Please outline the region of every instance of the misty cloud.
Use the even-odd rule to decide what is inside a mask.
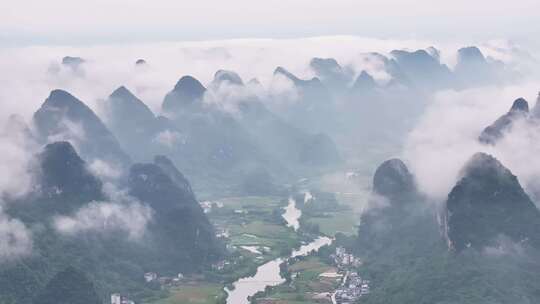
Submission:
[[[209,88],[204,101],[229,111],[236,111],[238,101],[256,97],[274,111],[288,106],[302,97],[291,81],[281,75],[272,75],[276,66],[283,66],[300,78],[309,79],[315,75],[308,64],[312,57],[335,58],[342,67],[349,69],[357,76],[364,69],[380,83],[388,82],[390,77],[384,68],[384,58],[374,52],[387,56],[392,49],[424,49],[434,45],[440,52],[441,61],[453,67],[456,50],[465,44],[460,43],[413,40],[376,39],[350,36],[329,36],[297,39],[252,39],[146,44],[126,46],[62,47],[35,47],[0,49],[0,70],[12,72],[0,74],[0,100],[4,111],[0,115],[0,122],[4,119],[2,114],[21,113],[27,121],[48,95],[51,89],[63,88],[77,96],[103,118],[103,99],[121,85],[126,85],[156,113],[160,113],[163,99],[182,75],[193,75]],[[473,153],[491,148],[477,145],[476,138],[478,132],[507,110],[509,103],[525,92],[535,92],[533,83],[524,91],[518,86],[507,88],[485,88],[460,92],[448,91],[438,93],[415,129],[408,138],[404,154],[420,181],[420,187],[431,196],[444,197],[455,180],[459,166]],[[519,58],[529,58],[519,45],[503,41],[491,41],[480,45],[481,51],[495,59],[510,63],[521,62]],[[246,83],[245,87],[226,85],[213,88],[209,86],[217,69],[225,69],[237,72]],[[17,176],[24,176],[24,167],[11,169],[8,165],[27,162],[15,145],[7,148],[13,159],[0,163],[8,172],[18,172]],[[170,131],[158,133],[154,140],[165,146],[171,147],[185,140],[180,133]],[[75,146],[86,135],[81,127],[66,120],[65,125],[72,138],[51,138],[51,140],[69,139]],[[77,73],[61,64],[61,59],[67,55],[81,57],[86,61],[77,68],[85,73]],[[97,162],[89,165],[104,175],[116,175],[113,169]],[[24,179],[10,186],[12,179],[0,180],[11,189],[24,189]],[[142,69],[134,64],[141,57],[148,63]],[[433,176],[431,168],[438,168],[440,174]],[[254,77],[261,83],[247,82]]]
[[[86,139],[86,133],[82,124],[82,122],[74,122],[66,118],[64,118],[59,124],[61,131],[55,134],[48,137],[47,140],[50,143],[60,141],[68,141],[77,149],[80,143]]]
[[[5,131],[0,134],[0,151],[2,151],[0,158],[0,172],[3,172],[0,176],[0,196],[11,197],[19,197],[24,195],[31,190],[33,176],[31,172],[31,168],[33,164],[34,154],[37,149],[37,145],[27,135],[26,130],[18,128],[14,128],[14,121],[10,120],[11,126]]]
[[[107,179],[116,179],[120,177],[122,173],[120,169],[115,167],[111,164],[107,162],[100,159],[95,159],[90,163],[88,167],[93,174],[100,178]]]
[[[0,210],[0,262],[9,261],[13,259],[25,256],[30,254],[32,249],[32,236],[30,230],[20,221],[16,219],[11,219]]]
[[[540,143],[537,130],[520,126],[525,122],[518,122],[504,138],[496,146],[484,145],[477,140],[483,129],[509,110],[514,100],[522,96],[534,104],[536,94],[540,84],[534,83],[525,83],[520,85],[501,87],[486,87],[459,92],[451,91],[440,92],[435,97],[433,103],[429,105],[416,127],[409,135],[406,142],[403,155],[411,170],[416,176],[421,191],[440,202],[445,200],[447,195],[458,179],[460,170],[467,160],[476,152],[485,152],[494,156],[498,159],[516,175],[525,186],[540,173],[540,164],[536,165],[536,161]]]
[[[119,231],[127,233],[129,238],[132,240],[140,239],[144,234],[148,224],[152,219],[153,212],[151,208],[143,204],[134,198],[128,195],[126,190],[119,189],[112,183],[106,182],[103,186],[103,190],[107,197],[107,201],[94,201],[76,211],[75,214],[68,216],[58,216],[53,219],[53,227],[60,233],[66,235],[75,235],[81,233],[89,232],[105,234],[112,231]]]
[[[526,239],[521,242],[513,242],[510,238],[503,235],[500,235],[496,238],[494,246],[488,246],[484,247],[483,252],[486,256],[499,257],[507,256],[511,256],[524,257],[525,253],[524,243],[526,243]]]
[[[58,232],[67,235],[72,235],[83,232],[89,232],[106,233],[112,231],[122,231],[127,233],[130,239],[138,239],[143,236],[146,229],[146,225],[150,221],[152,212],[150,208],[139,203],[122,204],[107,202],[92,202],[78,210],[74,216],[59,216],[54,219],[54,226]]]
[[[127,86],[156,113],[160,113],[162,100],[182,75],[191,74],[205,84],[210,83],[216,70],[223,69],[235,71],[245,80],[256,78],[273,95],[281,97],[279,92],[290,92],[290,85],[274,79],[273,71],[278,66],[283,66],[300,78],[310,78],[314,75],[308,64],[312,57],[335,58],[343,67],[351,67],[356,75],[365,70],[382,82],[387,81],[389,76],[383,71],[381,60],[370,52],[378,52],[386,56],[392,49],[421,49],[435,44],[440,50],[443,62],[451,64],[456,50],[464,44],[416,40],[384,40],[350,36],[329,36],[297,39],[254,39],[145,44],[129,46],[61,47],[33,47],[0,49],[0,70],[11,73],[0,73],[0,100],[3,106],[3,116],[18,113],[28,119],[53,89],[64,89],[78,97],[98,114],[103,114],[102,100],[121,85]],[[508,54],[514,54],[521,50],[518,45],[500,43],[495,46],[491,45],[481,46],[482,51],[502,60],[516,59]],[[79,67],[84,73],[75,75],[73,69],[60,64],[61,60],[66,55],[79,56],[86,61]],[[148,63],[143,70],[137,67],[134,62],[142,57]]]
[[[186,142],[185,138],[179,132],[167,130],[165,130],[158,133],[153,140],[153,141],[158,142],[157,143],[169,148],[173,148],[175,146],[179,143],[185,144]]]

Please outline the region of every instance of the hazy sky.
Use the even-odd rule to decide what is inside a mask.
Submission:
[[[113,42],[140,42],[174,40],[197,40],[243,38],[279,38],[347,34],[381,38],[423,38],[447,40],[461,40],[502,38],[515,40],[528,44],[537,44],[536,38],[540,33],[540,27],[536,25],[540,19],[540,0],[456,0],[448,1],[426,0],[283,0],[279,1],[239,0],[220,1],[216,0],[98,0],[84,1],[62,0],[1,0],[0,5],[0,45],[57,44],[101,44]]]

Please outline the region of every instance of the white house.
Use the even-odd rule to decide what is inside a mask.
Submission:
[[[156,280],[157,278],[157,273],[153,272],[149,272],[144,274],[144,278],[146,282],[150,282]]]

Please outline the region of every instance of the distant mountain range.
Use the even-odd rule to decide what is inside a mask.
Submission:
[[[18,139],[28,151],[40,147],[30,161],[31,189],[23,196],[3,197],[2,212],[20,221],[21,227],[28,229],[33,240],[32,253],[0,266],[0,303],[34,304],[71,303],[98,304],[113,291],[130,291],[135,299],[142,298],[151,286],[144,284],[143,274],[150,271],[173,275],[200,272],[227,254],[222,243],[216,238],[214,228],[198,203],[196,195],[283,195],[288,187],[299,179],[317,176],[340,169],[353,152],[380,153],[380,146],[399,141],[424,108],[430,94],[441,89],[463,89],[480,85],[502,83],[513,77],[503,64],[483,55],[476,46],[459,49],[457,66],[453,70],[441,63],[439,50],[432,48],[414,51],[394,50],[387,56],[375,53],[369,55],[383,66],[390,79],[384,81],[364,70],[358,72],[332,58],[314,57],[308,64],[314,76],[304,80],[282,67],[277,67],[272,75],[290,85],[295,97],[282,107],[274,105],[270,92],[259,94],[252,88],[265,89],[255,78],[246,82],[234,71],[222,69],[216,72],[212,81],[205,85],[192,76],[184,75],[164,97],[159,114],[155,113],[124,85],[117,88],[104,101],[104,111],[101,118],[81,100],[64,90],[53,90],[33,116],[30,124],[17,116],[10,117],[5,133]],[[381,164],[374,174],[372,196],[360,223],[358,236],[346,240],[353,251],[363,257],[376,286],[381,286],[366,303],[396,303],[399,299],[409,303],[464,303],[478,279],[485,276],[468,275],[462,282],[436,286],[441,275],[459,276],[458,267],[446,267],[460,262],[476,271],[468,255],[500,250],[509,243],[528,254],[538,249],[540,218],[537,209],[514,175],[493,157],[476,153],[467,164],[444,205],[430,204],[418,189],[414,175],[400,159],[391,159]],[[479,142],[494,145],[509,132],[519,118],[534,124],[540,115],[538,105],[530,111],[526,100],[518,99],[509,111],[482,132]],[[65,56],[60,67],[80,76],[89,62],[84,58]],[[417,296],[438,288],[455,289],[468,296],[464,298]],[[534,304],[538,299],[537,288],[526,285],[524,293]],[[152,66],[141,58],[134,63],[140,71]],[[500,282],[496,282],[480,289],[489,295]],[[532,274],[516,282],[536,282]],[[415,272],[428,274],[427,286]],[[390,302],[384,302],[383,295],[390,295]]]

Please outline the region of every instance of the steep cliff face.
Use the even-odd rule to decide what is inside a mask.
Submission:
[[[446,205],[448,236],[451,247],[457,251],[470,247],[481,249],[487,246],[492,246],[496,244],[496,239],[500,236],[506,236],[515,242],[537,246],[540,229],[540,213],[524,191],[516,177],[495,158],[483,153],[476,153],[463,168],[462,177],[449,193]]]
[[[135,164],[131,167],[129,177],[129,191],[131,195],[150,206],[154,211],[153,221],[149,228],[151,234],[164,257],[170,261],[177,261],[188,268],[197,269],[203,262],[212,260],[221,253],[221,249],[215,237],[215,231],[196,199],[189,184],[171,162],[161,157],[157,157],[155,163]]]

